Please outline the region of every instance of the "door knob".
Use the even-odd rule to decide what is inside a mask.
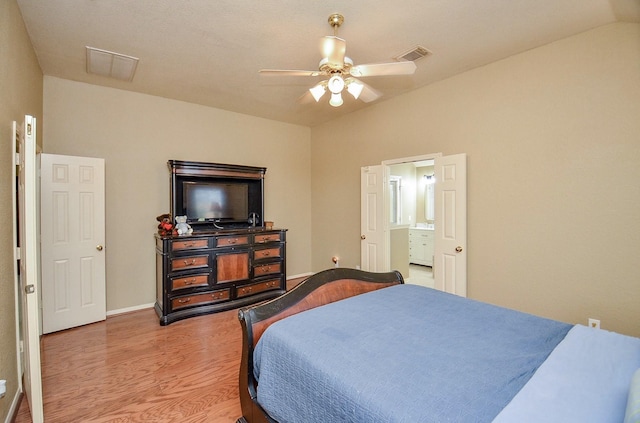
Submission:
[[[364,240],[366,239],[366,235],[361,235],[361,239]]]
[[[102,245],[98,245],[97,247],[96,245],[96,248],[98,251],[102,251],[103,250],[103,246]]]
[[[459,253],[463,251],[463,248],[461,246],[457,246],[455,249],[455,251]]]

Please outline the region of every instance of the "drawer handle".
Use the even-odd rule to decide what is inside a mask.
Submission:
[[[193,243],[186,243],[185,242],[184,247],[189,248],[195,246],[195,244]]]
[[[190,302],[191,300],[191,298],[186,298],[182,299],[179,299],[178,302],[180,304],[185,304]]]
[[[185,266],[188,266],[193,265],[197,262],[196,261],[195,259],[191,259],[190,261],[186,260],[183,260]]]
[[[186,285],[190,285],[194,283],[196,283],[196,279],[194,278],[190,280],[185,280],[184,284]]]
[[[229,239],[228,242],[230,244],[236,244],[238,240],[237,241],[237,237],[236,239]]]
[[[223,294],[221,293],[213,293],[212,295],[211,293],[212,299],[219,299],[223,297]]]
[[[265,256],[270,256],[270,251],[266,251],[262,254]]]

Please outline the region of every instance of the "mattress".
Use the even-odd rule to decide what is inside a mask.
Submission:
[[[629,389],[634,372],[640,368],[640,339],[608,331],[589,328],[581,325],[576,325],[541,366],[531,379],[496,418],[494,423],[537,423],[541,422],[550,423],[618,423],[624,421]]]
[[[525,384],[571,329],[571,325],[475,301],[416,285],[397,285],[329,304],[289,317],[271,325],[262,336],[254,351],[254,372],[258,381],[257,402],[279,423],[397,422],[491,422]]]

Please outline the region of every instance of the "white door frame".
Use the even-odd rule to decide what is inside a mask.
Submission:
[[[20,387],[27,397],[33,423],[44,422],[40,348],[39,307],[39,295],[40,291],[38,262],[39,258],[38,211],[36,147],[36,119],[26,114],[24,123],[21,129],[20,152],[16,155],[16,125],[14,121],[12,183],[16,181],[16,164],[20,164],[20,185],[24,184],[22,192],[18,192],[20,198],[24,197],[20,212],[20,227],[24,229],[20,242],[20,247],[17,246],[17,239],[14,235],[15,269],[19,260],[20,276],[16,268],[13,273],[16,277],[16,326],[18,350],[18,377]],[[16,208],[14,204],[14,229],[18,230]],[[16,192],[15,185],[11,191]]]

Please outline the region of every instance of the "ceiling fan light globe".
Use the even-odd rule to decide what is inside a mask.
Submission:
[[[347,90],[355,99],[359,99],[358,98],[362,92],[365,85],[357,81],[353,81],[349,83],[347,87]]]
[[[334,75],[329,79],[328,86],[329,90],[334,94],[338,94],[344,89],[345,83],[343,78],[339,75]]]
[[[310,92],[314,98],[317,103],[321,98],[322,98],[325,93],[326,89],[322,84],[319,84],[309,89]]]
[[[343,100],[341,95],[338,91],[338,93],[332,93],[331,98],[329,102],[330,105],[334,107],[338,107],[342,105],[343,104]]]

